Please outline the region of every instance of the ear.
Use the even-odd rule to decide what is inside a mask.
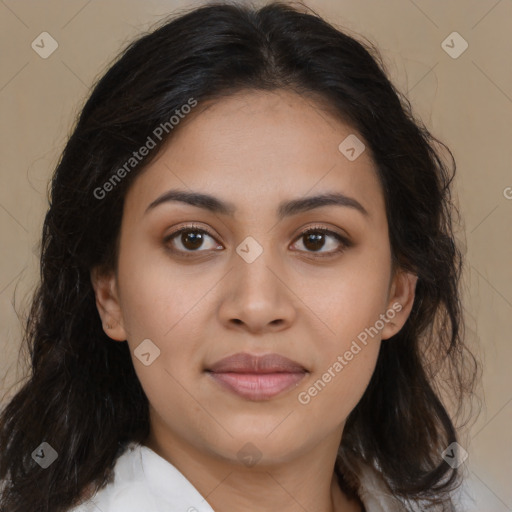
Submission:
[[[387,310],[385,314],[390,320],[385,325],[382,331],[382,335],[381,339],[387,339],[398,333],[405,323],[412,309],[415,297],[415,290],[418,276],[404,270],[400,269],[396,271],[391,283],[388,302]]]
[[[96,305],[103,324],[103,328],[106,334],[115,341],[125,341],[127,337],[123,321],[118,295],[116,277],[114,272],[103,272],[97,267],[91,270],[90,276],[96,299]]]

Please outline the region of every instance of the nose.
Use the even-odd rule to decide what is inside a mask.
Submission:
[[[270,251],[264,251],[255,261],[248,263],[236,255],[234,266],[224,282],[225,290],[222,296],[222,302],[218,311],[222,323],[228,328],[253,333],[276,332],[286,329],[293,324],[296,314],[294,303],[295,296],[293,291],[287,283],[285,273],[270,257]]]

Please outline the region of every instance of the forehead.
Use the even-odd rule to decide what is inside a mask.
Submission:
[[[261,213],[262,209],[273,208],[284,200],[335,191],[354,197],[366,208],[372,218],[384,215],[384,200],[368,145],[350,126],[333,117],[318,102],[291,92],[278,90],[274,92],[247,91],[198,105],[195,110],[181,121],[160,153],[137,178],[128,192],[126,202],[141,213],[159,195],[172,188],[207,193],[232,203],[252,214]],[[367,146],[355,160],[350,161],[340,149],[340,144],[354,136]]]

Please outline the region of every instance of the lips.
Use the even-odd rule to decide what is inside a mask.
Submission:
[[[278,354],[268,354],[260,356],[253,356],[247,353],[238,353],[220,360],[213,364],[208,370],[212,372],[221,373],[225,372],[244,373],[256,373],[260,374],[277,373],[285,372],[290,373],[305,372],[306,370],[302,365],[292,360]]]
[[[225,390],[232,392],[246,399],[253,400],[268,400],[297,385],[305,376],[308,372],[301,364],[278,354],[268,354],[261,356],[256,356],[246,353],[237,353],[216,362],[206,370],[213,380]]]

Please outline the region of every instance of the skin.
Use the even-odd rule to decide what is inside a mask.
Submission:
[[[126,196],[120,236],[120,251],[116,273],[91,272],[98,310],[108,335],[116,341],[128,341],[137,375],[149,400],[151,432],[145,444],[178,468],[217,511],[345,512],[362,510],[359,503],[347,500],[332,474],[346,419],[363,394],[374,371],[380,343],[402,329],[412,307],[417,276],[401,271],[393,273],[384,198],[368,148],[354,161],[349,161],[338,149],[339,143],[355,130],[335,119],[310,99],[286,91],[266,92],[246,91],[205,105],[182,121],[161,153],[134,181]],[[309,372],[297,387],[266,401],[250,401],[222,389],[204,370],[215,361],[237,352],[260,354],[276,352],[301,363]],[[397,302],[403,307],[308,404],[299,403],[298,394],[309,389],[350,347],[353,340]],[[341,192],[358,200],[368,212],[368,217],[351,208],[331,204],[277,221],[276,209],[279,202],[325,192]],[[178,202],[166,202],[145,213],[149,204],[170,188],[207,193],[235,204],[236,214],[232,217]],[[349,238],[353,245],[323,260],[318,254],[332,254],[341,244],[329,234],[317,249],[300,233],[303,228],[323,226]],[[164,243],[165,236],[190,222],[210,231],[197,251],[183,235]],[[263,253],[250,264],[240,257],[235,248],[249,235],[263,247]],[[161,351],[160,355],[147,367],[132,352],[148,337]],[[250,441],[262,456],[256,465],[246,466],[236,454]],[[189,259],[168,251],[170,246],[192,255]]]

